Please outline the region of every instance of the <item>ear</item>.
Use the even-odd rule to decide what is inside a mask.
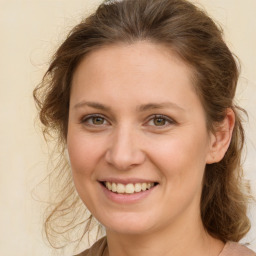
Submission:
[[[213,133],[211,133],[210,142],[210,147],[209,152],[207,156],[206,163],[209,164],[216,163],[222,160],[230,144],[231,139],[232,137],[232,133],[234,128],[235,120],[235,115],[232,109],[228,108],[226,111],[226,115],[223,121],[216,127],[216,131]]]

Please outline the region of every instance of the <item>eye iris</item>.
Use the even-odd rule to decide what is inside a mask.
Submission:
[[[156,118],[154,119],[154,123],[156,126],[160,126],[165,125],[166,121],[164,118]]]
[[[100,117],[93,117],[93,121],[92,119],[93,123],[93,124],[98,125],[103,124],[104,123],[104,119]]]

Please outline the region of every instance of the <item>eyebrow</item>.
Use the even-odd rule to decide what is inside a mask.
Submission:
[[[150,103],[137,106],[136,109],[139,112],[143,112],[156,109],[173,108],[178,110],[185,111],[185,109],[184,109],[176,104],[177,103],[169,102],[164,102],[162,103]],[[107,111],[111,111],[111,109],[110,107],[103,104],[96,102],[82,101],[76,104],[75,103],[74,109],[81,108],[87,106],[97,109]]]
[[[110,111],[110,107],[104,105],[100,103],[95,102],[91,102],[84,101],[80,102],[76,104],[75,105],[74,107],[75,109],[80,108],[87,106],[97,109],[101,110]]]
[[[138,111],[141,112],[142,112],[155,109],[156,109],[173,108],[179,110],[185,111],[185,109],[184,109],[175,103],[171,102],[165,102],[161,103],[154,103],[144,104],[137,107]]]

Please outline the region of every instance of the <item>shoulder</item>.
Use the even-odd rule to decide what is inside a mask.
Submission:
[[[251,250],[245,246],[241,244],[233,242],[227,242],[223,250],[219,256],[256,256],[256,253]]]
[[[104,238],[99,239],[97,242],[92,245],[93,246],[83,252],[75,256],[102,256],[105,249],[107,245],[107,241],[106,237],[102,237]]]

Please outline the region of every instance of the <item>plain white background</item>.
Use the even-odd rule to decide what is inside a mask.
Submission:
[[[0,0],[0,118],[1,122],[0,129],[0,254],[7,256],[28,256],[33,255],[40,256],[51,255],[51,249],[44,244],[42,237],[42,216],[44,204],[33,200],[36,186],[46,174],[47,166],[47,149],[38,128],[33,124],[36,113],[32,97],[32,90],[41,79],[51,55],[70,29],[77,23],[89,12],[99,4],[100,0]],[[245,175],[251,181],[252,191],[256,194],[256,80],[256,0],[194,0],[194,2],[201,4],[215,20],[221,24],[224,29],[227,43],[240,59],[242,64],[242,72],[236,99],[249,113],[249,122],[246,126],[247,138],[247,155],[245,165]],[[253,206],[249,214],[254,227],[244,240],[251,243],[250,247],[256,250],[256,208]],[[35,191],[39,198],[43,191]]]

